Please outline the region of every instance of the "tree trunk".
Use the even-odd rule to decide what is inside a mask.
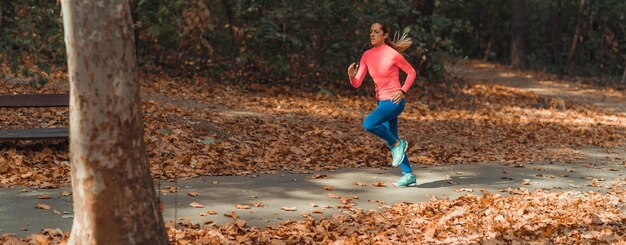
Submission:
[[[624,66],[624,70],[621,82],[622,83],[626,84],[626,62],[625,60]]]
[[[575,52],[579,38],[580,38],[582,23],[582,16],[584,8],[585,2],[585,0],[580,0],[579,10],[578,12],[576,28],[572,41],[571,47],[567,58],[566,65],[568,70],[571,70],[571,66]]]
[[[0,3],[0,31],[3,31],[4,27],[4,21],[5,15],[4,15],[6,0],[2,0]]]
[[[525,69],[526,67],[525,47],[524,43],[525,29],[526,25],[525,24],[526,20],[524,12],[525,6],[525,0],[513,0],[512,3],[511,32],[511,63],[513,68],[520,69]]]
[[[137,75],[137,67],[129,1],[100,0],[96,3],[89,0],[62,0],[62,10],[68,61],[68,71],[70,82],[70,155],[74,213],[74,217],[69,244],[169,244],[146,158],[143,136],[141,105]]]
[[[230,53],[231,65],[232,70],[233,74],[238,70],[236,59],[239,55],[239,41],[236,34],[235,25],[236,25],[235,20],[234,14],[235,14],[232,8],[229,3],[225,0],[222,0],[222,3],[225,9],[227,15],[228,23],[232,39],[233,49]]]
[[[555,7],[551,12],[551,19],[552,25],[551,32],[551,45],[553,60],[556,66],[557,70],[558,76],[561,77],[563,72],[562,69],[562,54],[561,23],[562,15],[561,4],[561,0],[556,0],[554,3]]]

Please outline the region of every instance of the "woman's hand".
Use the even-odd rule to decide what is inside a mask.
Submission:
[[[352,78],[353,80],[357,73],[356,63],[352,63],[349,67],[347,71],[348,76],[350,81],[352,81]]]
[[[405,95],[403,91],[402,90],[398,90],[400,91],[395,92],[392,97],[392,102],[395,104],[399,104],[401,100],[405,98]]]

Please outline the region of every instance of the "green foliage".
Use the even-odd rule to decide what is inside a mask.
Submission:
[[[55,64],[64,63],[65,53],[60,13],[60,7],[54,1],[16,0],[4,0],[2,8],[2,22],[0,38],[0,56],[4,61],[4,63],[10,66],[13,73],[30,79],[33,86],[40,86],[46,83],[48,75],[51,73],[51,66]]]
[[[325,84],[345,84],[345,70],[350,63],[357,62],[364,51],[369,48],[368,30],[373,22],[380,21],[387,23],[392,32],[407,32],[415,44],[406,52],[407,58],[419,71],[421,76],[430,81],[444,81],[445,70],[439,58],[441,53],[508,63],[510,59],[511,45],[510,20],[512,11],[510,2],[497,0],[467,1],[458,0],[432,1],[434,8],[427,8],[429,0],[405,1],[375,0],[349,1],[221,0],[212,1],[194,0],[135,0],[131,2],[138,59],[144,69],[162,69],[182,75],[205,74],[227,81],[237,81],[246,78],[262,82],[296,81],[303,86],[313,82]],[[557,1],[529,0],[523,13],[526,17],[525,52],[530,68],[566,74],[586,75],[621,76],[626,62],[626,2],[618,0],[588,1],[582,13],[581,32],[574,54],[568,67],[567,60],[578,20],[579,0],[563,0]],[[59,6],[55,1],[17,0],[4,0],[0,33],[0,61],[12,68],[12,73],[31,78],[38,87],[55,66],[66,63]]]

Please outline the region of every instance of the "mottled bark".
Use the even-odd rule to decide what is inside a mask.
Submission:
[[[70,83],[70,154],[74,210],[74,220],[68,244],[167,244],[168,241],[146,158],[143,137],[142,119],[133,32],[131,25],[131,15],[128,1],[102,0],[98,1],[82,0],[62,0],[62,7],[68,62],[68,72]]]
[[[512,0],[511,34],[511,64],[514,68],[525,69],[526,67],[526,61],[524,40],[526,24],[526,20],[524,12],[525,6],[525,0]]]

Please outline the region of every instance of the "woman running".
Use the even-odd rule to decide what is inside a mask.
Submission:
[[[406,156],[406,151],[408,144],[406,140],[399,138],[398,133],[398,117],[402,112],[405,106],[405,97],[416,76],[415,70],[400,53],[407,49],[412,43],[407,37],[395,42],[389,40],[389,28],[383,23],[377,22],[371,25],[370,34],[370,41],[373,47],[362,55],[359,66],[355,67],[354,63],[350,65],[347,72],[352,86],[356,88],[360,87],[367,71],[373,79],[375,84],[377,108],[364,119],[363,125],[366,130],[385,140],[392,153],[392,166],[400,166],[404,175],[394,184],[398,187],[416,186],[416,178]],[[399,79],[399,68],[408,75],[402,87]]]

